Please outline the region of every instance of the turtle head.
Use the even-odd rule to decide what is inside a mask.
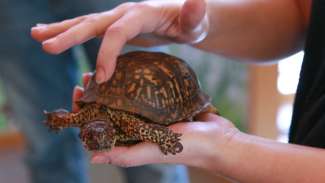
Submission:
[[[93,121],[81,127],[81,130],[79,136],[83,143],[86,149],[93,151],[108,150],[109,150],[114,146],[115,142],[115,130],[112,123],[101,121]]]
[[[44,111],[44,113],[46,118],[44,122],[50,129],[51,130],[55,131],[59,131],[63,128],[65,127],[69,127],[69,113],[67,110],[61,109],[59,109],[52,112],[50,112]]]

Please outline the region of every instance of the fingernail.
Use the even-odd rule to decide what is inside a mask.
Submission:
[[[104,82],[106,78],[104,68],[103,70],[100,66],[96,71],[96,81],[99,85],[100,84]]]
[[[105,157],[101,156],[96,156],[91,159],[91,163],[96,164],[106,163],[107,161]]]
[[[49,44],[55,41],[56,38],[51,38],[53,39],[49,39],[43,42],[42,41],[42,45]]]
[[[37,25],[33,27],[30,29],[40,31],[45,30],[46,26],[46,24],[35,24]]]
[[[38,23],[37,22],[36,27],[43,27],[48,25],[43,23],[42,23]]]
[[[76,85],[75,88],[75,90],[79,90],[83,91],[84,89],[84,88],[78,85]]]
[[[44,42],[43,40],[42,45],[45,45],[51,42],[52,41],[47,40],[45,41]]]
[[[85,72],[87,73],[83,73],[82,76],[84,77],[91,76],[89,77],[93,76],[93,73],[91,72]]]

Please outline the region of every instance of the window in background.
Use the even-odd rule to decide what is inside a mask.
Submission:
[[[277,115],[277,119],[276,123],[278,131],[278,140],[282,142],[288,142],[288,136],[291,120],[293,108],[293,101],[299,79],[300,70],[302,63],[304,52],[299,52],[299,53],[284,59],[280,61],[278,65],[278,69],[277,88],[281,96],[281,101],[278,110]]]

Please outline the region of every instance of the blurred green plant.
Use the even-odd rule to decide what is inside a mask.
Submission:
[[[246,127],[247,112],[246,108],[247,104],[247,68],[245,64],[238,63],[230,59],[206,53],[187,46],[174,45],[169,47],[168,52],[173,55],[180,57],[188,62],[192,67],[196,73],[200,82],[202,89],[212,98],[212,102],[220,111],[221,115],[231,120],[240,130],[245,131]]]
[[[77,65],[78,63],[79,73],[79,82],[78,80],[79,85],[82,85],[82,73],[89,72],[90,70],[89,60],[88,57],[85,52],[84,48],[81,46],[77,46],[73,48],[73,53],[76,58],[77,61],[78,59]]]
[[[6,118],[4,114],[2,113],[4,112],[0,112],[0,132],[5,130],[7,126]],[[0,82],[0,109],[2,108],[5,103],[5,96],[3,92],[3,86]]]

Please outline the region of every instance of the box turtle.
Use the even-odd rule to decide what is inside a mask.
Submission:
[[[181,134],[172,132],[167,126],[171,124],[183,121],[191,121],[197,114],[207,111],[217,113],[216,109],[210,104],[210,97],[201,91],[196,75],[190,67],[182,60],[176,57],[164,53],[137,51],[127,53],[118,57],[116,69],[112,77],[109,81],[98,85],[93,76],[85,88],[84,95],[77,103],[80,107],[79,111],[74,113],[61,109],[51,112],[45,112],[46,116],[46,124],[53,130],[58,130],[69,127],[79,127],[81,130],[79,135],[85,146],[88,150],[108,150],[115,146],[134,144],[143,141],[157,143],[164,154],[175,154],[181,152],[183,147],[180,141]]]

